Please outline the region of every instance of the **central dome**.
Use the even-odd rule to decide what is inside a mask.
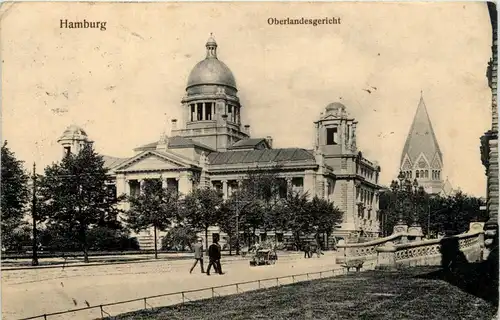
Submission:
[[[206,58],[195,65],[188,78],[187,87],[188,88],[199,85],[221,85],[231,87],[236,89],[236,81],[230,69],[221,61],[217,59],[216,51],[217,45],[214,39],[210,37],[206,44],[207,52]]]

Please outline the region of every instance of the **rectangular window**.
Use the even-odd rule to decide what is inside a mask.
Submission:
[[[189,121],[194,121],[195,117],[195,106],[193,103],[191,106],[190,104],[191,110],[190,118],[191,120]]]
[[[327,128],[327,145],[337,145],[338,143],[338,133],[337,128]]]
[[[232,122],[234,122],[234,118],[233,107],[232,105],[228,105],[228,120]]]
[[[197,105],[196,103],[197,109],[197,120],[199,121],[203,120],[203,110],[202,106],[204,106],[200,103],[198,103]]]
[[[212,120],[212,103],[205,103],[205,119],[208,120]]]

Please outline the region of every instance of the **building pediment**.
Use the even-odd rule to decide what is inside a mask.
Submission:
[[[440,169],[442,168],[442,164],[439,157],[438,153],[436,153],[432,162],[431,167],[433,169]]]
[[[423,152],[418,157],[414,164],[415,165],[415,169],[425,169],[429,168],[429,161]]]
[[[410,170],[412,169],[413,165],[411,160],[407,154],[406,154],[402,163],[401,169],[405,171]]]
[[[189,169],[197,166],[196,164],[180,156],[167,151],[145,151],[126,161],[114,170],[116,172],[121,172],[162,171],[172,171]]]

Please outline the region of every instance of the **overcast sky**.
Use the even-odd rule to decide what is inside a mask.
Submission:
[[[169,128],[170,120],[176,118],[183,122],[180,103],[189,73],[194,65],[205,57],[205,42],[212,31],[218,44],[218,57],[228,65],[235,75],[243,108],[242,121],[251,125],[252,136],[258,137],[273,136],[275,147],[294,147],[313,148],[313,123],[329,102],[342,101],[358,122],[358,145],[365,156],[382,166],[382,183],[387,184],[396,176],[404,142],[422,92],[444,157],[444,177],[448,176],[454,186],[474,195],[484,196],[486,187],[485,170],[480,161],[479,137],[491,127],[491,95],[485,74],[490,55],[491,28],[485,3],[285,3],[281,4],[255,3],[114,4],[44,3],[17,3],[2,6],[1,44],[2,68],[2,134],[18,157],[30,168],[34,160],[40,168],[60,159],[62,152],[56,141],[68,125],[77,124],[85,129],[101,154],[123,157],[131,156],[136,146],[158,140],[162,131]],[[269,17],[312,18],[336,17],[341,19],[341,25],[303,26],[274,26],[267,23]],[[107,31],[91,29],[59,29],[60,18],[70,21],[107,21]],[[371,94],[363,90],[377,87]]]

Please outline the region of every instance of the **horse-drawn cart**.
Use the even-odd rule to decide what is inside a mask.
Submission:
[[[268,249],[260,249],[256,250],[252,257],[250,261],[250,265],[252,266],[269,265],[275,264],[277,259],[277,255],[276,250]]]

